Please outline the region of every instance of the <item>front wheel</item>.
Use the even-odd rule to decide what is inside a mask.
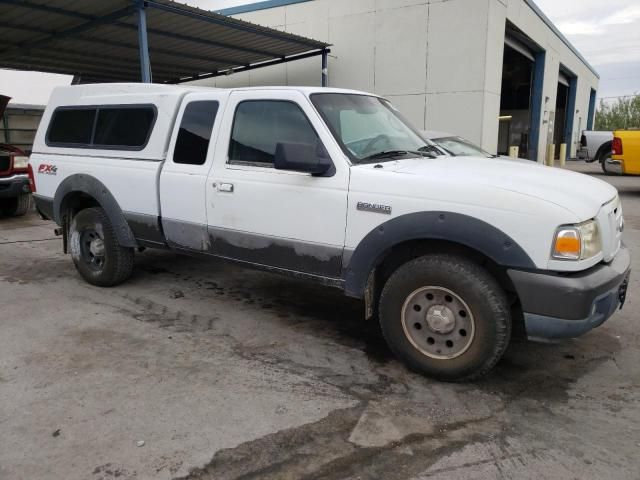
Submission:
[[[97,286],[108,287],[117,285],[125,281],[131,276],[133,268],[134,252],[132,248],[122,247],[119,243],[110,221],[103,209],[99,208],[87,208],[79,212],[73,219],[70,226],[70,247],[71,255],[77,270],[87,282]]]
[[[415,259],[403,265],[394,272],[384,286],[379,303],[379,315],[382,332],[392,351],[411,368],[429,376],[445,381],[462,381],[473,380],[489,372],[502,356],[508,345],[511,333],[511,314],[505,293],[494,278],[486,270],[466,258],[447,254],[434,254]]]

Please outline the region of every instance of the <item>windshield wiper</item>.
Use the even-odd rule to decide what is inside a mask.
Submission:
[[[425,145],[425,146],[418,149],[418,151],[423,155],[421,156],[426,156],[430,158],[437,158],[438,156],[443,154],[439,149],[439,148],[433,145]]]
[[[373,154],[366,157],[360,160],[360,162],[365,162],[385,158],[392,158],[397,156],[412,155],[423,157],[428,156],[434,158],[431,153],[421,151],[403,150],[391,150],[389,151],[384,151]]]

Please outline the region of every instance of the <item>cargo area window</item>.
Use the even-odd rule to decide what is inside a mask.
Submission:
[[[206,158],[210,142],[212,132],[219,106],[218,101],[193,101],[186,106],[181,122],[175,146],[173,158],[174,163],[181,164],[202,165],[206,162]]]
[[[59,107],[55,110],[52,116],[46,136],[46,145],[58,147],[108,149],[121,150],[142,150],[147,144],[155,122],[156,114],[156,108],[152,105],[119,105],[115,106]]]
[[[87,145],[91,143],[91,139],[96,111],[95,107],[90,109],[59,109],[54,112],[49,128],[47,139],[47,144]]]
[[[294,143],[316,145],[320,144],[320,139],[302,110],[297,104],[289,101],[259,100],[261,101],[245,101],[240,103],[236,110],[229,149],[229,163],[243,163],[273,165],[275,158],[276,147],[278,143]]]
[[[97,120],[93,145],[98,146],[116,147],[120,146],[129,147],[140,147],[146,144],[147,139],[150,134],[155,115],[154,110],[147,107],[133,107],[129,108],[111,108],[107,109],[99,108],[97,115]]]

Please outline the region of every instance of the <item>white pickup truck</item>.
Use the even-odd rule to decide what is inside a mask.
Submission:
[[[113,286],[125,281],[132,272],[135,251],[148,247],[168,248],[180,252],[212,256],[342,289],[346,295],[364,299],[367,318],[377,318],[391,349],[413,369],[444,380],[470,380],[488,372],[503,355],[515,326],[529,337],[551,339],[577,336],[605,322],[624,302],[631,258],[621,241],[623,226],[622,208],[615,188],[591,177],[534,164],[479,157],[447,157],[406,122],[386,99],[360,92],[318,88],[253,88],[228,90],[161,85],[111,84],[64,87],[54,91],[37,133],[29,168],[37,206],[43,216],[54,219],[80,275],[94,285]]]

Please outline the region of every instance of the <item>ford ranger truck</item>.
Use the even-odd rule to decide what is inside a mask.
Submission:
[[[612,144],[612,152],[611,161],[618,164],[622,174],[635,175],[640,175],[640,130],[619,130],[614,132],[614,138]]]
[[[631,257],[622,242],[623,214],[616,188],[592,177],[530,163],[480,157],[447,157],[403,118],[390,102],[374,94],[339,89],[290,87],[221,89],[145,84],[111,84],[62,87],[54,90],[37,133],[30,164],[34,173],[37,209],[59,225],[65,251],[69,253],[81,277],[93,285],[112,287],[128,280],[134,267],[134,253],[144,248],[162,248],[193,255],[208,256],[333,287],[364,302],[366,317],[378,321],[389,347],[411,368],[439,379],[455,381],[474,379],[490,371],[506,350],[513,331],[523,331],[532,339],[558,339],[578,336],[602,324],[624,304]]]
[[[28,156],[24,151],[17,147],[8,144],[0,143],[0,217],[13,216],[20,216],[26,214],[30,205],[30,186],[28,176]],[[0,96],[0,118],[2,116],[10,97]]]

